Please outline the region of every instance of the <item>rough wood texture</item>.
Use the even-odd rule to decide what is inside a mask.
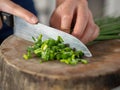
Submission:
[[[2,44],[0,48],[0,88],[3,90],[109,90],[114,87],[120,85],[120,41],[118,40],[105,41],[105,42],[98,43],[89,47],[93,54],[93,58],[87,58],[90,62],[90,63],[86,65],[80,64],[74,66],[66,65],[65,64],[53,61],[47,62],[40,64],[38,58],[35,58],[28,61],[25,61],[22,57],[23,53],[25,53],[25,50],[27,46],[31,44],[30,42],[26,41],[15,36],[11,36],[5,40]]]

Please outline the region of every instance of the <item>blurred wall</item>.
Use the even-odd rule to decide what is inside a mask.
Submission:
[[[49,23],[49,19],[52,13],[54,8],[55,8],[55,0],[34,0],[35,6],[38,13],[38,16],[41,23],[46,24],[48,25]]]
[[[89,9],[90,8],[92,12],[94,17],[97,18],[105,16],[112,16],[117,17],[115,16],[120,16],[120,0],[88,0],[89,5]]]
[[[91,10],[94,17],[94,18],[98,18],[106,16],[120,16],[120,8],[119,10],[120,5],[118,4],[120,4],[120,0],[88,0],[88,4],[90,9]],[[34,0],[36,8],[38,12],[38,16],[41,22],[41,23],[49,25],[47,24],[49,24],[49,20],[50,16],[53,11],[55,7],[55,1],[57,0]]]
[[[119,16],[120,16],[120,0],[106,0],[105,3],[105,4],[104,16],[116,16],[114,17]]]
[[[37,10],[38,14],[38,18],[39,17],[41,23],[46,24],[48,25],[49,23],[49,19],[55,7],[55,1],[57,0],[34,0],[35,6]],[[92,12],[94,17],[97,18],[101,17],[102,16],[103,16],[104,9],[103,11],[104,5],[104,0],[88,0],[89,5],[89,9],[90,8]]]
[[[88,4],[91,11],[94,17],[94,18],[98,18],[103,16],[104,14],[104,10],[105,0],[88,0]]]

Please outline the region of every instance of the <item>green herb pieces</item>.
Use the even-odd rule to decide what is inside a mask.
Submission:
[[[23,55],[23,57],[26,61],[27,60],[33,57],[34,56],[36,56],[40,58],[40,63],[52,60],[57,60],[61,62],[66,64],[75,65],[80,62],[84,64],[87,64],[88,62],[87,60],[83,59],[82,59],[84,55],[85,54],[81,51],[80,50],[78,51],[69,47],[69,45],[62,43],[65,41],[61,38],[63,37],[58,36],[57,39],[58,40],[55,40],[51,38],[48,39],[43,41],[42,39],[42,35],[40,35],[37,39],[33,37],[32,37],[34,41],[34,44],[33,45],[28,47],[27,49],[27,53]]]

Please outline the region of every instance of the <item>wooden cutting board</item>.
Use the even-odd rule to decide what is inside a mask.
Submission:
[[[89,46],[89,48],[93,55],[93,57],[89,58],[85,58],[89,60],[89,64],[84,65],[80,63],[76,65],[68,65],[55,61],[43,62],[45,63],[40,64],[38,58],[35,58],[25,61],[22,56],[26,51],[26,49],[29,45],[33,44],[32,43],[17,37],[13,35],[6,39],[2,44],[0,48],[0,87],[4,90],[110,90],[110,89],[120,85],[120,40],[118,40],[102,41],[93,45]]]

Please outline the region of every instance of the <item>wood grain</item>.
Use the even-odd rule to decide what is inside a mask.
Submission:
[[[23,59],[22,55],[26,52],[26,47],[27,47],[32,44],[32,43],[17,37],[13,35],[8,38],[4,41],[0,47],[0,87],[4,90],[110,90],[110,89],[120,85],[120,40],[118,40],[102,41],[93,45],[89,46],[90,51],[92,52],[93,56],[92,58],[85,58],[89,60],[89,64],[85,65],[80,63],[74,66],[68,65],[55,61],[51,61],[40,64],[39,62],[40,58],[33,58],[27,61]]]

